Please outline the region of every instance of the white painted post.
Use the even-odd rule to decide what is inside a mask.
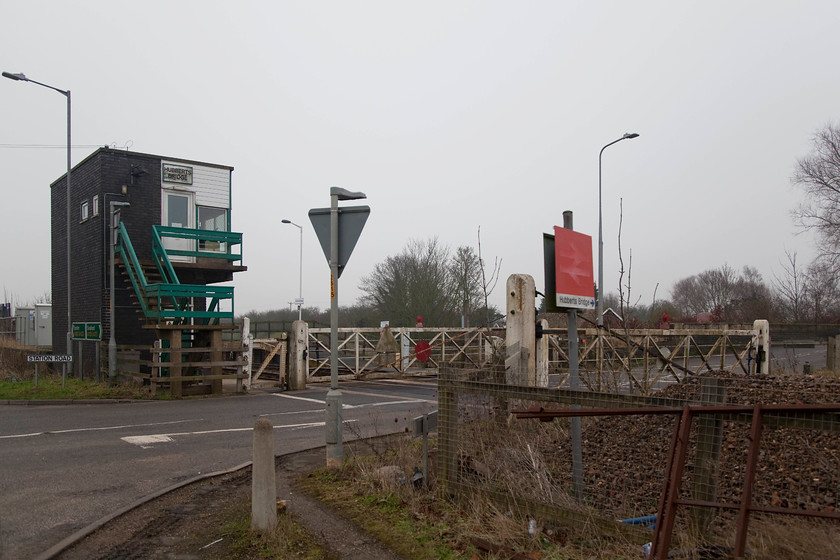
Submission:
[[[754,343],[756,350],[756,365],[755,370],[756,374],[770,374],[770,333],[768,320],[755,320],[753,324],[753,330],[757,332]]]
[[[265,532],[273,529],[276,524],[277,518],[275,463],[273,440],[273,426],[267,418],[261,418],[255,422],[253,433],[252,495],[252,511],[251,528],[257,531]]]
[[[241,373],[245,374],[244,382],[246,391],[249,391],[251,386],[253,346],[253,338],[250,332],[250,320],[248,317],[244,317],[242,323],[241,343],[243,348],[243,359],[244,363],[242,367]],[[239,390],[239,379],[237,385],[237,390]]]
[[[308,325],[305,321],[297,320],[293,322],[292,329],[291,350],[290,354],[291,358],[289,366],[289,390],[305,390],[308,371]]]
[[[532,276],[524,274],[513,274],[508,279],[506,285],[506,306],[507,310],[506,329],[506,354],[505,363],[506,381],[507,385],[536,386],[535,333],[535,283]]]
[[[550,346],[548,334],[544,334],[541,338],[536,340],[536,386],[541,387],[549,387],[549,368]],[[548,327],[548,321],[543,318],[540,322],[544,332]]]
[[[410,348],[409,337],[405,330],[401,328],[397,331],[401,334],[400,345],[401,362],[402,366],[401,368],[402,374],[406,372],[408,368],[410,360]]]

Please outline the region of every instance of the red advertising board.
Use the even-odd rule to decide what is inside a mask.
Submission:
[[[591,236],[557,226],[555,226],[555,267],[556,289],[556,306],[562,308],[591,309],[595,307],[592,243]]]

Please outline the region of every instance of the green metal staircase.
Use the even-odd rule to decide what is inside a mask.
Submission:
[[[223,319],[233,319],[233,287],[196,284],[181,284],[169,257],[174,255],[206,259],[222,259],[230,262],[241,261],[242,233],[168,227],[156,225],[152,228],[152,243],[153,265],[143,266],[137,256],[123,222],[118,226],[115,250],[132,285],[146,319],[150,324],[217,324]],[[162,241],[166,238],[186,240],[192,249],[167,249]],[[207,304],[205,309],[195,309],[194,302],[202,298]],[[222,303],[230,301],[230,310],[222,310]],[[234,252],[233,247],[239,248],[238,252]],[[161,280],[154,283],[150,279]]]

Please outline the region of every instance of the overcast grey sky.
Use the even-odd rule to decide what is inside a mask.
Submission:
[[[479,226],[484,258],[502,258],[502,281],[491,300],[502,308],[504,279],[512,273],[531,273],[542,290],[542,233],[562,224],[562,211],[573,210],[576,230],[592,235],[597,255],[598,154],[601,147],[629,131],[642,135],[607,148],[602,161],[606,291],[617,292],[619,199],[624,198],[623,249],[632,253],[632,290],[648,305],[658,284],[657,299],[667,298],[676,280],[721,265],[756,267],[769,282],[789,249],[808,261],[814,256],[810,234],[798,235],[788,213],[800,200],[789,181],[796,159],[808,153],[813,132],[839,116],[840,3],[835,1],[637,2],[271,2],[149,1],[134,3],[77,0],[73,2],[6,2],[1,9],[0,70],[25,73],[29,78],[73,91],[73,165],[102,145],[233,166],[233,230],[244,232],[243,255],[249,270],[236,276],[236,313],[282,307],[298,295],[299,230],[280,222],[284,217],[304,226],[303,293],[307,306],[329,307],[329,269],[306,214],[310,208],[328,206],[330,185],[367,193],[371,216],[340,283],[340,304],[356,301],[359,281],[377,262],[400,251],[410,238],[438,237],[447,246],[476,245]],[[0,83],[0,161],[3,201],[0,287],[22,304],[50,290],[49,184],[65,172],[65,98],[37,85],[3,79]]]

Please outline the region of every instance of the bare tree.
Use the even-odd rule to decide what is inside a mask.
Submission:
[[[782,269],[782,275],[774,274],[772,283],[775,293],[775,300],[786,319],[798,322],[804,320],[805,308],[805,298],[806,274],[797,262],[798,255],[796,251],[786,250],[787,263],[781,263]]]
[[[672,301],[682,314],[689,316],[710,312],[716,316],[716,320],[747,320],[755,315],[764,316],[769,312],[770,294],[759,273],[755,268],[746,266],[740,275],[727,263],[718,268],[706,270],[696,275],[679,280],[672,290]],[[749,304],[749,309],[744,305]]]
[[[469,327],[471,314],[481,306],[483,285],[480,259],[474,248],[467,246],[461,246],[456,249],[450,265],[450,272],[454,296],[460,304],[463,327]]]
[[[816,261],[809,266],[806,273],[804,296],[806,306],[811,319],[815,323],[824,322],[836,318],[840,312],[840,288],[834,268],[831,264],[825,261]]]
[[[489,296],[495,288],[499,278],[501,266],[501,261],[497,256],[494,260],[494,265],[488,276],[484,259],[482,255],[480,231],[480,226],[477,233],[478,253],[481,274],[481,287],[484,299],[485,319],[485,326],[490,328],[492,321],[492,308],[489,304]]]
[[[733,295],[726,310],[728,311],[727,320],[734,320],[744,322],[749,322],[758,319],[775,319],[771,291],[756,268],[749,266],[744,266],[740,275],[735,283]]]
[[[416,316],[422,315],[427,326],[450,326],[455,320],[457,309],[452,293],[452,285],[449,266],[449,250],[435,238],[423,241],[410,240],[400,254],[387,257],[383,262],[376,264],[372,273],[362,278],[359,288],[364,294],[360,299],[363,304],[370,305],[396,326],[414,326]]]
[[[840,262],[840,128],[830,123],[814,134],[812,152],[807,156],[798,160],[791,182],[803,190],[806,200],[791,212],[795,221],[804,230],[814,230],[817,236],[818,258],[826,262],[836,271]]]

